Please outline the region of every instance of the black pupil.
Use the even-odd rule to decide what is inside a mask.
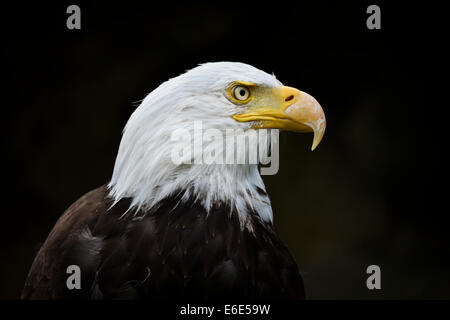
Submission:
[[[246,93],[244,89],[241,89],[239,92],[239,93],[242,97],[245,96],[245,92]]]

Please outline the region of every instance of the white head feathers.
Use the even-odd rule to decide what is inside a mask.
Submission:
[[[194,122],[202,120],[203,130],[212,128],[224,131],[231,128],[237,129],[250,130],[250,123],[237,122],[231,116],[238,113],[241,107],[231,102],[224,94],[231,83],[235,81],[249,82],[270,87],[276,87],[282,85],[275,77],[253,67],[242,63],[221,62],[203,64],[175,78],[166,81],[148,95],[131,116],[125,127],[116,160],[113,175],[109,186],[111,195],[116,202],[125,197],[132,197],[132,207],[149,209],[160,201],[177,191],[184,190],[183,198],[197,197],[208,211],[216,200],[227,203],[239,213],[241,223],[245,223],[248,208],[255,210],[264,221],[272,221],[272,211],[268,197],[258,192],[258,188],[266,190],[256,164],[182,164],[178,165],[173,162],[171,157],[175,142],[171,139],[172,131],[182,128],[193,131]],[[191,158],[202,156],[194,153]],[[260,147],[268,148],[267,144]]]

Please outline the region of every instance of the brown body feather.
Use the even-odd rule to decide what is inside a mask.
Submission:
[[[241,229],[237,214],[224,204],[218,203],[208,215],[200,204],[192,200],[181,202],[178,195],[166,199],[157,207],[146,213],[131,211],[123,216],[130,206],[130,199],[124,199],[113,206],[105,185],[88,193],[77,201],[61,216],[36,257],[30,271],[22,293],[22,299],[132,299],[139,298],[162,299],[240,299],[304,299],[303,283],[294,260],[272,225],[261,221],[256,213],[250,212],[247,223],[250,228]],[[69,265],[78,265],[81,270],[81,289],[69,290],[66,285],[67,274],[66,270]]]

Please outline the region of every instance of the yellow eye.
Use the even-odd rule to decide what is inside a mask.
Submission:
[[[242,102],[242,101],[246,101],[250,96],[250,90],[248,87],[241,85],[237,85],[232,88],[231,93],[234,99],[235,99]]]

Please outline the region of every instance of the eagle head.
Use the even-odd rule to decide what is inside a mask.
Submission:
[[[324,113],[318,102],[308,94],[291,87],[283,86],[276,77],[247,64],[230,62],[216,62],[203,64],[165,82],[148,94],[131,116],[125,127],[109,188],[110,194],[116,202],[125,197],[132,199],[131,207],[148,210],[176,192],[182,194],[181,201],[198,198],[208,213],[217,201],[225,203],[238,213],[243,223],[249,210],[257,212],[261,219],[268,222],[272,222],[272,209],[256,163],[235,163],[229,160],[235,153],[225,147],[230,140],[256,131],[278,129],[300,132],[314,132],[312,150],[316,148],[324,134],[326,123]],[[255,142],[261,150],[267,150],[270,144],[278,143],[270,134],[268,139]],[[203,162],[205,150],[216,150],[210,154],[214,158],[225,157],[224,161]],[[174,150],[180,150],[180,144],[186,151],[182,162],[173,161]],[[204,133],[209,131],[214,137],[222,133],[226,140],[205,138]],[[173,139],[176,132],[185,134],[181,139]],[[195,147],[199,140],[201,147]],[[201,139],[195,139],[200,133]]]

